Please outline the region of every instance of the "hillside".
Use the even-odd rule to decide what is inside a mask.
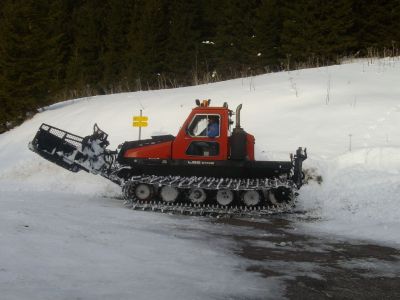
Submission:
[[[26,145],[42,122],[51,124],[82,136],[89,135],[95,122],[109,134],[112,149],[124,141],[137,139],[137,129],[131,128],[131,119],[141,108],[150,119],[150,126],[142,131],[144,138],[163,133],[176,134],[194,104],[194,99],[210,98],[217,106],[226,101],[233,108],[243,102],[242,122],[245,129],[256,136],[256,154],[258,159],[288,159],[288,154],[300,146],[308,147],[309,159],[305,164],[305,168],[315,168],[317,173],[323,176],[323,185],[311,184],[302,190],[300,204],[323,219],[339,218],[352,228],[352,222],[357,228],[360,221],[370,222],[371,228],[362,226],[366,237],[371,237],[371,230],[381,222],[395,222],[398,216],[397,197],[399,193],[400,147],[400,104],[399,100],[400,60],[396,59],[362,60],[357,62],[329,67],[268,74],[261,76],[246,78],[187,88],[128,93],[77,99],[54,105],[21,126],[0,137],[1,157],[1,183],[12,181],[7,187],[30,190],[33,184],[38,184],[41,190],[74,190],[80,193],[99,194],[118,193],[114,186],[88,174],[70,174],[49,164],[29,151]],[[377,238],[385,239],[385,235],[377,234]]]
[[[36,0],[23,1],[3,0],[0,4],[0,75],[0,133],[20,124],[38,108],[64,100],[73,98],[122,92],[187,86],[261,74],[270,71],[298,69],[299,66],[323,66],[337,63],[344,57],[376,57],[399,56],[400,32],[400,4],[398,0],[374,2],[361,0],[340,0],[322,5],[319,1],[297,2],[286,0],[275,1],[241,0],[220,1],[206,0],[158,0],[153,2],[140,0],[76,1],[68,0],[52,2]]]
[[[64,248],[74,251],[82,240],[93,240],[92,248],[75,253],[83,259],[104,259],[114,246],[122,247],[123,254],[117,253],[109,259],[122,263],[127,256],[132,265],[139,264],[145,271],[150,269],[140,263],[140,257],[151,259],[167,253],[171,255],[166,267],[164,260],[155,260],[161,266],[157,277],[166,287],[171,280],[162,276],[170,268],[177,268],[177,279],[182,280],[188,274],[178,267],[182,258],[174,255],[180,246],[184,254],[199,248],[197,266],[207,261],[207,267],[218,277],[219,268],[211,257],[217,257],[222,269],[236,269],[229,256],[218,257],[218,252],[209,253],[208,243],[202,244],[197,240],[174,246],[175,236],[171,235],[167,241],[168,230],[184,225],[194,231],[199,230],[199,240],[206,240],[202,228],[209,225],[196,218],[174,218],[160,214],[132,212],[124,208],[122,202],[110,198],[120,195],[119,188],[101,177],[83,173],[73,174],[51,164],[28,150],[27,146],[40,124],[44,122],[83,136],[90,134],[95,121],[109,136],[110,148],[115,148],[124,141],[137,139],[137,129],[131,128],[131,118],[141,110],[149,117],[150,126],[142,131],[144,138],[163,133],[175,134],[194,105],[194,99],[210,98],[214,104],[219,105],[226,101],[232,109],[243,102],[242,123],[245,130],[255,135],[257,159],[284,159],[299,146],[307,147],[309,155],[304,168],[322,176],[322,183],[311,182],[301,189],[298,207],[307,211],[304,215],[290,216],[296,222],[298,230],[370,240],[400,247],[400,211],[399,206],[400,178],[400,58],[363,60],[328,67],[276,73],[186,88],[127,93],[76,99],[50,106],[22,125],[0,136],[0,233],[3,243],[14,245],[20,254],[29,246],[38,255],[38,244],[45,243],[50,251],[61,251],[61,257],[71,258]],[[247,280],[256,295],[259,287],[257,279],[235,274],[228,282],[238,296],[244,291],[234,283]],[[65,245],[56,237],[71,232],[79,236],[74,245]],[[26,221],[37,230],[33,233],[25,235],[23,240],[18,238]],[[188,290],[177,291],[170,289],[171,298],[190,295]],[[227,291],[219,289],[222,278],[211,287],[215,296]],[[200,270],[191,275],[201,282],[205,280],[204,274]],[[38,272],[44,279],[57,273],[55,260],[50,275]],[[13,252],[1,255],[5,262],[13,258]],[[22,260],[21,269],[27,264],[33,269],[40,266]],[[101,275],[94,275],[94,284],[101,284]],[[141,298],[162,296],[153,291]],[[124,276],[133,270],[124,268],[118,275]],[[156,250],[166,244],[170,245],[161,254]],[[104,269],[112,268],[112,262],[105,260]],[[85,272],[96,270],[88,263]],[[142,269],[135,269],[135,274],[139,275]]]

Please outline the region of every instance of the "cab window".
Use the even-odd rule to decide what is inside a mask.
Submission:
[[[186,155],[201,156],[215,156],[219,155],[219,143],[215,142],[201,141],[193,141],[189,146],[186,152]]]
[[[200,115],[195,115],[190,124],[188,128],[188,133],[190,136],[197,137],[218,137],[220,132],[220,116],[218,115],[207,115],[204,114]]]

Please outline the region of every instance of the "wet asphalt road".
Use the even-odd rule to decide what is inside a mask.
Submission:
[[[214,221],[240,228],[251,229],[255,229],[256,234],[243,235],[233,233],[229,238],[233,239],[237,245],[235,254],[251,262],[246,271],[260,273],[266,281],[266,285],[278,281],[283,287],[283,297],[289,299],[400,299],[400,250],[388,247],[360,241],[339,239],[334,237],[327,237],[308,235],[296,232],[294,224],[288,220],[280,218],[273,218],[266,220],[224,219]]]

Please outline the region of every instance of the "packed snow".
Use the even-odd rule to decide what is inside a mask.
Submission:
[[[400,84],[400,58],[361,60],[334,66],[275,73],[185,88],[117,94],[76,99],[50,106],[22,125],[0,136],[0,285],[7,281],[7,288],[2,290],[9,299],[19,299],[31,293],[37,293],[37,299],[54,299],[61,295],[80,295],[82,281],[86,286],[84,299],[98,299],[99,295],[122,299],[129,297],[137,299],[158,298],[195,299],[268,295],[277,297],[280,287],[273,281],[269,287],[257,275],[244,272],[246,262],[235,259],[230,251],[234,246],[224,239],[209,241],[204,227],[215,226],[196,218],[174,218],[161,214],[129,212],[115,197],[120,195],[120,188],[103,178],[82,172],[71,173],[50,163],[28,150],[27,145],[43,122],[82,136],[91,134],[94,122],[109,135],[110,149],[115,149],[124,141],[137,139],[139,131],[131,126],[132,116],[138,115],[140,108],[149,119],[149,127],[142,129],[142,137],[167,133],[176,134],[194,105],[194,99],[212,99],[212,104],[219,105],[227,101],[231,109],[242,103],[242,126],[256,137],[256,158],[262,160],[289,160],[289,152],[294,152],[299,145],[308,148],[309,159],[303,163],[308,172],[322,177],[322,182],[311,181],[301,189],[298,207],[307,212],[296,220],[298,228],[317,233],[337,235],[389,244],[400,248]],[[184,239],[179,236],[185,227],[200,231]],[[20,294],[16,294],[11,275],[18,277]],[[48,281],[54,284],[47,292],[37,288]]]
[[[1,299],[41,299],[187,299],[214,299],[231,298],[235,296],[256,298],[264,294],[277,296],[279,285],[268,286],[261,277],[251,273],[243,272],[246,262],[238,260],[228,250],[232,248],[228,239],[221,238],[216,239],[208,233],[214,231],[208,227],[215,226],[223,232],[223,226],[214,225],[204,222],[182,218],[175,219],[167,215],[142,212],[134,212],[123,208],[120,200],[77,194],[72,197],[70,193],[60,192],[14,192],[3,192],[0,201],[0,281]]]

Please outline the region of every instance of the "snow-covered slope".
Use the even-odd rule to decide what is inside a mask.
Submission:
[[[95,122],[110,135],[111,148],[116,148],[119,143],[137,138],[137,130],[131,127],[132,116],[137,115],[140,108],[149,118],[150,126],[142,131],[142,136],[147,137],[154,134],[167,133],[175,134],[194,105],[194,99],[211,98],[213,104],[220,105],[226,101],[232,109],[243,102],[242,123],[245,129],[256,136],[256,155],[258,159],[284,159],[299,146],[306,146],[310,155],[304,166],[313,170],[323,178],[322,184],[312,183],[302,189],[300,199],[300,207],[307,209],[308,214],[319,219],[310,223],[301,223],[309,230],[320,230],[363,238],[370,238],[385,242],[400,243],[400,95],[400,58],[364,60],[336,66],[277,73],[186,88],[119,94],[78,99],[51,106],[17,128],[0,136],[0,190],[9,192],[36,191],[67,192],[90,196],[119,194],[119,189],[99,177],[83,173],[75,174],[69,173],[45,161],[27,149],[27,144],[43,121],[83,136],[91,133],[92,127]]]

